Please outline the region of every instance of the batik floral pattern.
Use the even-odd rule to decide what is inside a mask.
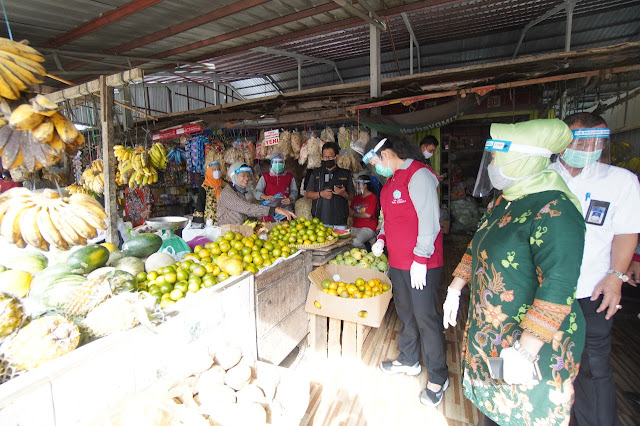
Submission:
[[[500,424],[520,425],[567,424],[573,397],[572,381],[577,374],[584,340],[584,319],[575,299],[575,291],[582,253],[577,247],[582,247],[584,242],[584,222],[582,216],[573,205],[555,190],[527,196],[509,203],[499,199],[492,203],[455,274],[469,282],[471,293],[470,309],[463,338],[463,383],[465,395],[484,413]],[[546,342],[540,352],[539,367],[542,379],[535,386],[509,385],[491,378],[486,358],[499,356],[502,349],[512,346],[525,330],[532,331]]]

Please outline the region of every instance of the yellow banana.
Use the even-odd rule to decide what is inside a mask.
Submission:
[[[90,239],[95,238],[97,234],[96,230],[85,221],[81,216],[77,215],[73,207],[68,205],[60,210],[61,215],[62,215],[70,226],[75,230],[77,234],[86,239]]]
[[[23,212],[27,209],[36,206],[33,201],[30,200],[22,203],[12,205],[3,217],[2,223],[0,226],[0,233],[9,243],[13,244],[22,239],[20,229],[20,218]]]
[[[39,231],[37,223],[37,215],[43,206],[37,205],[24,211],[20,218],[20,230],[22,239],[28,244],[41,250],[45,251],[49,251],[49,245]]]
[[[53,223],[62,236],[69,245],[86,245],[86,239],[77,232],[71,225],[67,220],[63,214],[56,208],[52,206],[49,206],[49,215]],[[64,208],[64,204],[60,203],[60,209]]]
[[[38,68],[34,68],[28,62],[16,62],[13,58],[6,56],[10,53],[0,53],[0,62],[25,84],[27,87],[33,84],[38,84],[43,83],[43,80],[37,77],[37,75],[43,75]],[[40,69],[45,70],[40,65],[32,61],[33,64],[37,64]]]
[[[15,89],[13,85],[11,85],[0,73],[0,97],[12,100],[18,99],[20,96],[19,90]]]
[[[19,92],[27,89],[28,86],[17,76],[13,74],[11,70],[5,66],[1,61],[0,63],[0,74],[4,79],[15,91]]]
[[[51,245],[61,250],[68,250],[69,246],[52,222],[49,212],[49,207],[42,207],[37,215],[37,226],[43,238]]]
[[[42,122],[32,129],[31,133],[34,139],[39,143],[46,143],[50,142],[53,138],[55,132],[55,128],[52,122],[46,117]]]
[[[11,127],[16,130],[30,130],[42,123],[45,117],[35,112],[30,104],[22,104],[12,111],[9,121]]]
[[[107,228],[105,223],[104,218],[100,218],[92,209],[83,204],[74,204],[73,207],[76,211],[76,216],[80,216],[91,226],[96,229],[106,230]]]
[[[13,53],[25,58],[38,62],[44,62],[45,60],[39,52],[35,49],[23,43],[13,41],[9,39],[4,38],[0,38],[0,51],[8,52]]]
[[[63,115],[58,112],[50,116],[51,121],[52,121],[59,136],[65,144],[70,144],[74,142],[76,138],[78,138],[79,133],[71,121],[70,121]]]
[[[43,95],[39,94],[30,101],[33,108],[37,113],[50,117],[48,116],[54,115],[58,108],[57,104],[51,101]]]
[[[103,218],[108,218],[101,204],[93,197],[87,194],[78,193],[80,194],[72,194],[66,201],[70,204],[85,204],[95,210],[96,214]]]

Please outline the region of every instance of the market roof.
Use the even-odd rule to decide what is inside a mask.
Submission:
[[[362,16],[370,12],[381,28],[382,78],[405,76],[410,73],[409,46],[412,32],[421,52],[421,64],[415,63],[415,73],[505,60],[526,55],[564,51],[568,8],[575,3],[571,35],[571,50],[586,49],[639,40],[640,1],[634,0],[591,0],[569,1],[547,0],[479,0],[473,1],[363,0],[357,1],[331,0],[224,0],[213,2],[202,0],[107,0],[99,2],[84,0],[49,1],[45,0],[6,3],[8,22],[14,39],[27,39],[47,55],[46,67],[55,75],[78,82],[137,66],[147,69],[146,82],[209,82],[213,79],[229,82],[245,99],[298,91],[298,60],[301,65],[302,85],[304,89],[369,80],[369,24]],[[630,78],[636,88],[637,75]]]

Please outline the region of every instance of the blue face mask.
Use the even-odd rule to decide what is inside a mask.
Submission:
[[[565,163],[571,167],[578,168],[584,168],[596,162],[601,157],[602,150],[597,150],[590,152],[583,151],[579,150],[575,150],[567,148],[561,158]]]
[[[382,176],[387,178],[392,177],[394,173],[391,167],[386,167],[381,164],[383,163],[379,163],[375,165],[375,169],[378,174]]]

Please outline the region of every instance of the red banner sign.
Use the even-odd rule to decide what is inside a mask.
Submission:
[[[201,132],[205,129],[202,124],[188,124],[183,126],[177,127],[152,134],[152,141],[158,141],[177,138],[183,135],[188,134]]]

